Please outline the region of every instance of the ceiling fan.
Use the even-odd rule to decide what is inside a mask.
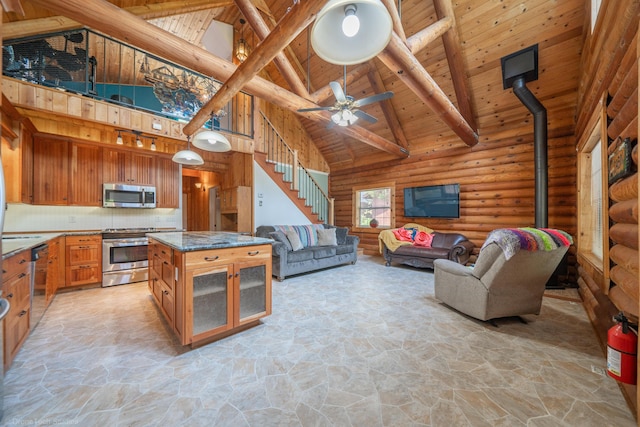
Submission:
[[[367,97],[357,100],[346,94],[346,82],[344,92],[339,82],[333,81],[329,83],[336,100],[335,105],[323,107],[318,107],[303,109],[299,109],[298,112],[304,112],[322,110],[333,111],[334,113],[331,117],[331,121],[328,127],[331,128],[336,124],[340,126],[346,126],[354,124],[359,117],[369,122],[374,123],[378,122],[376,118],[363,111],[359,110],[360,107],[391,98],[394,92],[389,91]]]

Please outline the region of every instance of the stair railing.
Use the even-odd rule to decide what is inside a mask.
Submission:
[[[285,141],[265,115],[261,111],[260,113],[262,120],[262,133],[265,142],[267,162],[273,164],[275,171],[281,173],[284,182],[291,183],[291,189],[297,191],[300,198],[305,200],[305,205],[310,206],[313,213],[317,215],[319,220],[325,223],[334,225],[334,199],[330,198],[320,186],[308,170],[299,162],[297,150],[293,150]]]

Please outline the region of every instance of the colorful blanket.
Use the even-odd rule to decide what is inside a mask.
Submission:
[[[379,250],[381,254],[383,251],[383,244],[392,252],[404,245],[413,245],[417,238],[418,244],[425,246],[428,240],[430,246],[431,239],[427,235],[433,233],[433,230],[427,227],[414,223],[406,223],[403,227],[396,229],[390,229],[381,231],[378,236],[379,242]]]
[[[550,251],[559,247],[570,246],[573,242],[572,237],[567,233],[559,229],[523,227],[525,228],[513,228],[497,229],[492,231],[487,238],[482,247],[483,248],[489,244],[495,242],[504,252],[506,259],[510,259],[519,250],[535,251],[540,250]]]

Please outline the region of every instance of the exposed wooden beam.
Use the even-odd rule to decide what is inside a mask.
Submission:
[[[350,84],[354,81],[359,80],[363,76],[369,72],[371,66],[369,62],[360,65],[355,68],[346,74],[346,80],[348,86]],[[333,92],[330,86],[328,84],[322,88],[311,94],[311,100],[317,103],[320,103],[328,99],[333,96]],[[344,88],[344,82],[345,78],[337,80]]]
[[[416,33],[407,39],[407,44],[412,54],[415,54],[419,52],[429,44],[450,30],[453,24],[453,21],[451,17],[444,17],[422,30]]]
[[[397,35],[394,33],[388,45],[377,57],[394,73],[424,102],[470,147],[478,143],[478,136],[475,130],[471,127],[442,90]]]
[[[379,102],[388,125],[397,143],[406,149],[409,148],[408,142],[405,135],[390,98]],[[376,67],[372,64],[371,69],[367,75],[369,81],[375,93],[382,93],[386,91],[383,81]]]
[[[462,115],[470,126],[477,132],[477,126],[472,107],[471,97],[465,63],[457,30],[455,23],[455,16],[451,0],[434,0],[434,5],[438,18],[450,17],[453,22],[451,29],[443,34],[443,43],[448,62],[459,110]]]
[[[0,2],[2,5],[4,11],[7,12],[15,13],[21,16],[25,16],[25,13],[20,0],[1,0]]]
[[[393,0],[381,0],[384,5],[387,9],[392,19],[393,25],[393,30],[405,44],[407,41],[406,36],[396,4]]]
[[[244,61],[239,66],[214,95],[194,116],[188,124],[184,126],[183,131],[186,135],[191,135],[201,128],[213,113],[221,109],[241,90],[243,86],[261,71],[286,46],[313,21],[324,4],[326,0],[308,0],[301,3],[294,3],[278,24]]]
[[[141,49],[206,75],[211,76],[221,81],[227,80],[236,68],[232,63],[224,60],[199,47],[193,45],[181,38],[159,28],[103,0],[93,0],[89,2],[82,0],[30,0],[34,3],[57,14],[66,16],[96,30],[132,44]],[[297,113],[297,109],[317,107],[318,105],[294,94],[275,84],[256,76],[247,83],[245,90],[267,101],[318,122],[328,123],[331,117],[323,111]],[[359,126],[347,126],[336,130],[366,144],[399,157],[408,157],[407,150]]]
[[[123,8],[128,12],[141,18],[146,20],[222,7],[233,5],[233,0],[183,0],[181,1],[173,1]],[[82,27],[82,24],[72,19],[62,16],[51,17],[28,20],[24,20],[5,23],[3,26],[3,39],[10,39],[54,32],[66,31]]]
[[[302,97],[309,98],[309,94],[305,86],[293,67],[291,63],[287,58],[283,51],[279,51],[274,58],[274,63],[293,92]],[[270,30],[266,23],[263,19],[259,11],[250,0],[235,0],[236,4],[260,40],[264,40],[269,34]]]

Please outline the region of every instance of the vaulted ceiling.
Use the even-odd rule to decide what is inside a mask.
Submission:
[[[388,90],[395,93],[390,100],[369,105],[361,109],[379,119],[375,125],[360,119],[355,127],[327,129],[328,113],[298,115],[304,126],[332,169],[419,155],[450,147],[473,147],[476,142],[489,143],[493,140],[531,132],[531,116],[510,90],[503,89],[499,58],[534,44],[539,44],[539,79],[528,86],[548,110],[550,133],[569,134],[573,129],[578,98],[581,47],[585,36],[587,2],[583,0],[382,0],[396,20],[393,41],[378,57],[366,63],[347,67],[347,93],[358,99]],[[259,44],[291,10],[292,14],[315,0],[194,0],[172,1],[150,0],[111,0],[112,4],[200,48],[203,35],[213,19],[233,25],[236,38],[243,30],[253,56],[268,54],[267,43]],[[297,32],[291,43],[258,74],[289,92],[292,101],[281,101],[294,111],[304,105],[331,105],[334,101],[328,86],[330,81],[342,81],[343,66],[326,63],[314,53],[308,42],[310,26]],[[78,22],[61,17],[60,10],[77,0],[2,0],[5,7],[16,11],[3,14],[3,36],[10,38],[70,28],[96,20],[108,21],[114,17],[96,16],[91,5],[105,2],[98,0],[87,3],[87,7],[65,13]],[[240,72],[231,64],[212,69],[211,76],[226,82],[231,77],[242,83],[258,71],[260,59],[256,57],[252,67],[249,60],[240,66]],[[136,28],[121,28],[118,35],[135,37]],[[158,44],[164,44],[163,32],[159,32]],[[116,28],[113,22],[95,24]],[[120,38],[103,28],[95,29]],[[241,17],[248,22],[242,30]],[[243,89],[252,92],[250,83]]]

